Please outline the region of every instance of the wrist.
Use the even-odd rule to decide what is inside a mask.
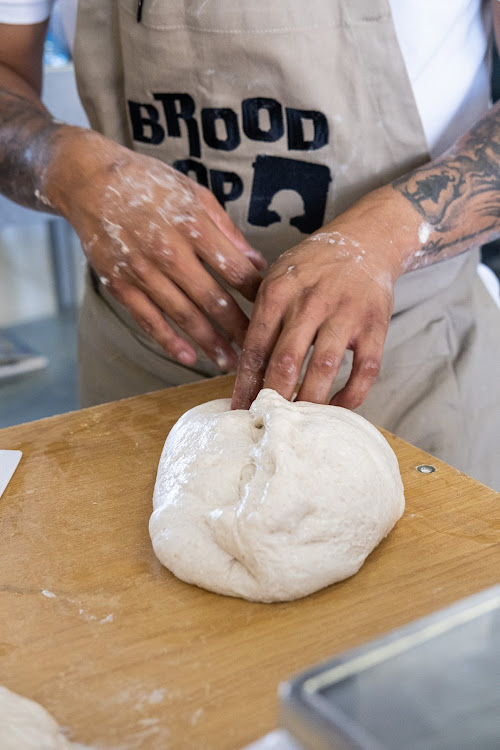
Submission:
[[[89,129],[67,125],[62,125],[54,135],[51,147],[51,158],[44,175],[43,190],[47,201],[59,214],[71,222],[75,204],[75,199],[80,189],[87,184],[92,184],[97,172],[103,168],[103,143],[119,148],[98,133]]]
[[[393,283],[408,270],[422,245],[421,239],[426,229],[422,227],[423,220],[391,185],[387,185],[371,192],[361,199],[325,228],[327,232],[330,226],[356,242],[364,252],[371,255],[373,260],[390,274]],[[430,226],[427,231],[431,231]]]

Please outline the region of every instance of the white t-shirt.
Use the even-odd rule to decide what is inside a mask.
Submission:
[[[489,105],[490,87],[490,57],[489,52],[491,33],[490,4],[481,0],[390,0],[395,27],[431,155],[436,156],[444,151],[472,126]],[[39,23],[48,17],[54,0],[0,0],[0,22],[19,24]],[[61,13],[70,44],[74,35],[77,0],[59,0]]]

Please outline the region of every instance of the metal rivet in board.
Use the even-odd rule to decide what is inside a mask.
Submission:
[[[416,467],[418,472],[425,474],[430,474],[437,470],[434,466],[430,465],[420,465]]]

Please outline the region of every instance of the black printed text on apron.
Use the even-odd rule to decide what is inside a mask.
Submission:
[[[298,214],[290,219],[290,223],[306,235],[322,227],[331,175],[329,167],[324,164],[261,153],[263,143],[283,141],[290,155],[305,151],[318,151],[329,145],[329,128],[326,116],[320,111],[299,109],[285,106],[275,99],[262,97],[244,99],[238,109],[210,107],[198,111],[194,98],[186,93],[153,93],[153,102],[127,101],[132,135],[135,142],[161,146],[167,138],[181,138],[185,144],[186,156],[175,160],[172,166],[211,190],[223,207],[242,196],[244,189],[243,177],[235,172],[208,168],[203,161],[203,152],[207,149],[229,152],[236,151],[244,140],[256,143],[250,201],[247,220],[252,226],[267,227],[282,220],[274,205],[277,194],[284,190],[296,193],[298,197]]]

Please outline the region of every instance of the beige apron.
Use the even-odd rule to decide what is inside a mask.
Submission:
[[[280,253],[323,225],[367,192],[391,180],[428,159],[427,146],[393,24],[388,0],[238,0],[144,0],[141,21],[137,20],[138,0],[79,0],[75,61],[80,95],[93,128],[135,150],[165,161],[212,189],[247,239],[272,262]],[[492,432],[483,440],[479,412],[491,413],[499,398],[480,380],[499,365],[495,346],[488,347],[481,316],[495,316],[494,307],[476,279],[477,254],[469,254],[406,275],[397,283],[395,308],[379,377],[361,411],[366,417],[493,485],[491,446]],[[194,368],[186,368],[168,359],[90,272],[80,324],[81,394],[84,406],[218,374],[220,370],[201,353]],[[348,366],[345,362],[338,381],[345,379]]]

